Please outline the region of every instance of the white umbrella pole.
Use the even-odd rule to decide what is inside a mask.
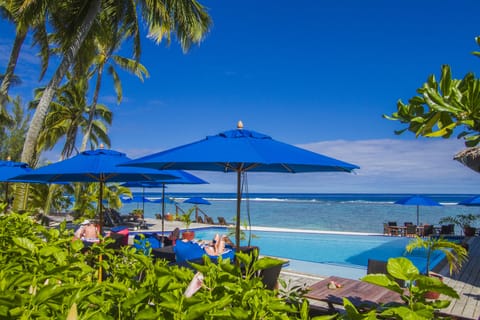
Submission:
[[[163,241],[164,233],[164,228],[165,210],[165,184],[162,184],[162,248],[164,245]]]
[[[419,226],[419,205],[417,205],[417,226]]]
[[[237,209],[236,216],[236,227],[235,238],[237,251],[239,251],[240,243],[240,221],[241,215],[240,217],[241,201],[241,171],[239,168],[237,171],[237,206],[236,211]]]

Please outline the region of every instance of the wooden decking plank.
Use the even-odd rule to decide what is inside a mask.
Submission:
[[[478,319],[480,316],[480,248],[480,238],[476,237],[469,240],[469,256],[468,260],[458,274],[448,277],[448,267],[444,268],[442,274],[446,275],[444,279],[444,282],[456,290],[460,297],[459,299],[446,298],[451,301],[451,305],[442,311],[448,314],[474,319]]]

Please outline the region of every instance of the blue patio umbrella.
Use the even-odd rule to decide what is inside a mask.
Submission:
[[[203,198],[199,197],[192,197],[187,199],[186,200],[182,202],[184,203],[201,204],[207,205],[211,205],[211,203],[207,200]]]
[[[472,206],[480,206],[480,196],[475,196],[461,201],[457,204],[459,205]]]
[[[176,177],[158,170],[146,168],[137,168],[121,167],[117,165],[130,160],[125,154],[114,150],[96,149],[97,150],[85,151],[71,158],[52,164],[33,170],[27,174],[23,174],[8,181],[23,181],[27,180],[31,182],[46,183],[87,182],[96,182],[100,183],[99,190],[99,202],[98,200],[100,232],[102,231],[103,223],[102,205],[103,191],[104,184],[110,182],[143,181],[153,181],[159,179],[176,179]]]
[[[240,245],[240,214],[242,175],[248,172],[282,172],[287,173],[310,172],[350,172],[359,168],[358,166],[274,140],[270,136],[250,130],[243,129],[243,124],[239,121],[237,129],[223,132],[213,136],[208,136],[202,140],[140,158],[129,162],[123,165],[155,168],[164,170],[169,169],[199,170],[229,172],[235,172],[237,177],[236,230],[235,234],[236,246]]]
[[[203,198],[199,197],[192,197],[187,199],[182,203],[191,203],[195,205],[195,221],[199,220],[198,219],[198,210],[199,210],[198,206],[199,204],[206,205],[211,205],[211,203],[207,200]],[[205,214],[204,212],[203,214]]]
[[[32,169],[26,163],[22,162],[16,162],[8,160],[0,160],[0,181],[6,182],[5,189],[5,202],[9,203],[8,195],[9,187],[9,183],[10,183],[9,179],[17,176],[23,174],[30,172]]]
[[[417,227],[419,224],[419,206],[441,206],[441,204],[434,200],[430,198],[424,196],[418,195],[414,195],[412,196],[406,197],[396,201],[395,204],[408,205],[416,205],[417,209]]]
[[[176,177],[176,179],[172,179],[151,181],[133,182],[128,182],[121,185],[131,188],[135,187],[142,188],[143,194],[145,188],[162,188],[162,195],[161,199],[157,199],[149,202],[162,203],[162,235],[164,232],[165,206],[166,203],[172,202],[178,207],[174,201],[165,198],[165,192],[166,184],[208,184],[208,182],[194,175],[182,170],[163,170],[162,172],[169,174]]]

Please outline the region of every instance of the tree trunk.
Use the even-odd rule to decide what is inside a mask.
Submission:
[[[26,37],[26,31],[16,29],[17,31],[13,46],[10,57],[4,77],[0,89],[0,95],[8,96],[8,92],[14,73],[20,52],[22,46]]]
[[[92,104],[90,108],[88,121],[86,130],[83,138],[82,143],[80,150],[82,152],[86,150],[88,142],[89,141],[93,125],[94,115],[95,115],[96,107],[98,100],[99,93],[104,69],[104,65],[102,64],[98,71],[96,84]]]
[[[53,77],[52,78],[45,89],[37,107],[29,127],[23,149],[21,159],[22,162],[31,163],[34,156],[38,138],[40,133],[51,102],[56,90],[64,77],[68,69],[72,64],[96,17],[100,11],[101,5],[101,0],[94,0],[91,4],[87,14],[78,29],[75,39],[63,58]],[[19,199],[18,194],[15,198],[14,208],[21,209],[21,204],[25,199]]]

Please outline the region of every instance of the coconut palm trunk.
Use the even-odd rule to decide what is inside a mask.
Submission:
[[[14,73],[17,63],[21,48],[25,40],[27,32],[17,28],[17,33],[14,42],[13,46],[7,67],[0,89],[0,95],[7,96],[9,88],[11,84]]]
[[[37,141],[43,126],[44,121],[55,92],[75,58],[81,46],[101,9],[101,0],[94,0],[91,3],[87,13],[78,30],[74,40],[62,60],[54,75],[45,89],[37,107],[26,136],[21,158],[21,162],[32,163],[35,152]],[[25,198],[25,192],[21,190],[17,190],[20,191],[15,195],[14,206],[15,209],[24,209]]]
[[[103,75],[104,67],[102,66],[99,70],[97,76],[95,90],[93,98],[92,104],[89,111],[89,116],[86,130],[82,140],[82,144],[80,150],[82,152],[86,150],[88,141],[90,140],[91,133],[93,126],[93,122],[96,108],[98,100],[101,84],[102,77]]]

